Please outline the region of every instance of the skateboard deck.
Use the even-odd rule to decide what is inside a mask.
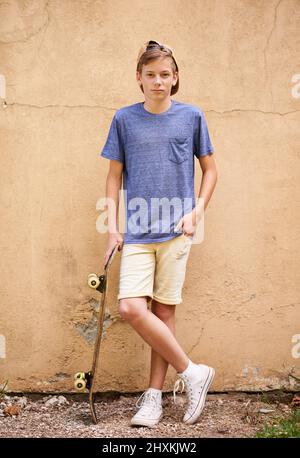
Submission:
[[[108,285],[109,269],[115,255],[118,250],[118,244],[116,244],[110,255],[106,264],[104,267],[104,273],[99,276],[94,273],[88,275],[88,285],[92,288],[102,293],[98,318],[96,340],[94,346],[92,369],[88,372],[79,372],[74,375],[74,386],[77,391],[84,391],[86,388],[89,392],[89,401],[92,418],[95,425],[98,422],[94,403],[94,391],[95,381],[99,364],[99,358],[100,346],[102,338],[103,324],[105,313],[107,292],[108,290]]]

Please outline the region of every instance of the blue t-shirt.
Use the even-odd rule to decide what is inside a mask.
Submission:
[[[123,237],[124,243],[154,243],[168,240],[181,234],[173,231],[182,216],[191,211],[195,206],[194,183],[194,156],[199,157],[215,152],[211,142],[204,113],[196,106],[176,101],[171,99],[171,107],[164,112],[157,114],[151,113],[144,108],[144,102],[139,102],[117,110],[112,120],[106,143],[99,156],[119,161],[124,164],[123,173],[123,182],[125,213],[126,220]]]

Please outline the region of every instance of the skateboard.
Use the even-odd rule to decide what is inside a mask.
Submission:
[[[104,268],[104,273],[99,276],[94,273],[88,274],[88,286],[102,293],[98,319],[96,341],[95,341],[93,357],[92,368],[89,372],[77,372],[74,376],[74,386],[77,391],[82,392],[86,389],[89,391],[89,402],[92,418],[95,425],[98,422],[94,403],[94,390],[95,380],[97,373],[99,358],[99,354],[103,328],[103,321],[105,313],[106,301],[108,286],[108,279],[109,269],[115,255],[118,250],[118,244],[116,244],[112,251]]]

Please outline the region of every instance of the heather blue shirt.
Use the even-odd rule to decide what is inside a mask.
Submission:
[[[117,110],[112,120],[106,143],[98,156],[119,161],[124,164],[123,173],[123,182],[125,213],[126,218],[123,238],[125,243],[154,243],[168,240],[182,234],[173,232],[175,227],[182,216],[191,211],[195,206],[194,183],[194,156],[199,157],[215,152],[211,142],[204,113],[196,106],[176,101],[171,99],[171,107],[163,113],[157,114],[148,112],[144,107],[144,102],[139,102]]]

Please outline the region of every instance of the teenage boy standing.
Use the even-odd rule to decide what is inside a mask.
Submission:
[[[116,243],[122,252],[120,267],[119,299],[119,313],[151,347],[151,367],[149,387],[139,398],[136,405],[140,407],[131,420],[131,425],[153,426],[159,422],[163,415],[162,406],[162,389],[169,363],[175,368],[179,377],[175,384],[174,397],[181,381],[186,388],[188,403],[183,422],[190,424],[195,423],[203,410],[207,392],[214,378],[215,369],[204,364],[194,364],[184,352],[175,338],[175,306],[182,303],[181,294],[186,272],[186,265],[196,228],[207,206],[216,185],[217,175],[212,146],[204,114],[198,107],[173,100],[171,96],[178,92],[179,84],[179,70],[172,51],[169,47],[150,40],[140,50],[137,61],[136,79],[145,97],[145,101],[121,108],[114,115],[106,142],[100,156],[111,160],[106,183],[106,197],[116,206],[108,211],[109,230],[107,248],[104,258],[104,265]],[[126,224],[124,240],[117,227],[119,192],[122,186],[125,192]],[[194,187],[194,154],[199,161],[203,173],[198,202],[195,206]],[[148,301],[152,301],[151,312],[148,308]],[[174,211],[170,216],[171,207]]]

